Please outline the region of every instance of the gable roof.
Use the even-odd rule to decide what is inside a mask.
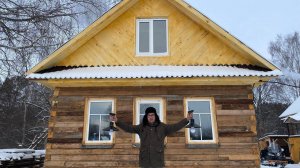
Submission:
[[[39,63],[26,73],[28,74],[36,72],[53,67],[55,65],[84,44],[90,39],[107,26],[126,11],[140,0],[123,0],[103,15],[97,20],[76,36]],[[263,67],[268,68],[272,70],[279,69],[271,63],[255,52],[225,30],[205,16],[183,0],[166,0],[169,2],[186,15],[209,31],[228,45],[234,49],[242,53],[249,55],[259,63]]]
[[[300,117],[300,97],[298,97],[283,113],[278,117],[282,118],[287,117],[294,115],[300,120],[300,118],[297,117]]]

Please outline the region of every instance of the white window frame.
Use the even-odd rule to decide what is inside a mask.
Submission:
[[[108,144],[110,144],[114,143],[115,137],[115,133],[113,132],[110,136],[110,140],[89,140],[88,137],[89,136],[90,118],[91,115],[97,115],[104,116],[100,114],[90,114],[90,111],[91,103],[98,102],[111,102],[112,104],[112,113],[116,113],[115,100],[114,98],[88,98],[90,99],[86,99],[85,115],[85,119],[84,132],[83,144],[90,145]],[[99,139],[100,137],[100,132],[99,134]],[[101,117],[100,120],[101,122]]]
[[[217,125],[216,119],[216,115],[214,105],[214,100],[213,98],[209,98],[193,97],[187,97],[189,98],[185,98],[184,101],[185,111],[184,109],[185,116],[186,116],[189,109],[188,106],[188,102],[193,101],[203,101],[208,102],[210,103],[210,107],[211,113],[206,113],[211,115],[212,135],[212,140],[190,140],[190,129],[188,128],[187,127],[185,131],[186,135],[186,143],[191,144],[214,144],[218,143]],[[200,125],[201,127],[201,122]]]
[[[159,113],[159,117],[161,122],[165,122],[165,100],[162,98],[136,98],[135,101],[135,112],[134,116],[133,125],[139,125],[140,123],[140,104],[143,103],[159,103],[160,110],[161,111],[156,113]],[[138,135],[136,133],[134,136],[134,142],[136,143],[140,143],[140,139]]]
[[[136,55],[139,56],[168,56],[169,52],[168,28],[168,19],[162,18],[158,18],[154,19],[137,19],[136,22]],[[153,42],[153,21],[155,21],[156,20],[162,20],[166,21],[166,52],[162,53],[154,53]],[[139,49],[139,29],[140,22],[148,22],[149,24],[149,41],[150,39],[149,46],[149,52],[140,52]]]

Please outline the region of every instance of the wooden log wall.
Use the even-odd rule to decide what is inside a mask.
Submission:
[[[112,149],[87,149],[82,147],[83,128],[85,100],[86,97],[115,97],[117,107],[118,119],[131,124],[133,117],[133,102],[135,97],[163,97],[166,101],[166,115],[167,123],[174,123],[183,118],[183,97],[214,97],[216,109],[219,144],[218,148],[211,148],[191,149],[187,148],[185,144],[184,129],[168,137],[165,153],[165,159],[166,167],[185,167],[228,168],[259,167],[259,157],[258,146],[256,138],[256,123],[255,114],[253,106],[252,86],[181,86],[179,87],[114,87],[92,88],[59,88],[53,98],[53,105],[49,127],[49,131],[48,142],[46,152],[46,167],[138,167],[138,157],[139,149],[132,146],[133,140],[132,135],[122,131],[116,132],[116,142]]]

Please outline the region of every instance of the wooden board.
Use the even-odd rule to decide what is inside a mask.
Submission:
[[[290,151],[291,155],[291,159],[296,163],[299,163],[300,159],[300,138],[299,136],[297,137],[290,137],[289,139],[289,143],[291,146]]]

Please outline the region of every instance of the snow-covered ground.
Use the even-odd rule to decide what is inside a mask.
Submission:
[[[287,164],[289,165],[285,166],[285,168],[300,168],[300,164]],[[261,165],[261,168],[275,168],[277,167],[265,166]]]
[[[41,150],[25,149],[0,149],[0,164],[1,166],[1,161],[10,160],[18,160],[27,158],[31,158],[36,157],[34,158],[44,157],[45,155],[45,150]],[[300,168],[300,164],[290,164],[285,167],[286,168]],[[261,168],[275,168],[277,167],[265,166],[261,165]]]

